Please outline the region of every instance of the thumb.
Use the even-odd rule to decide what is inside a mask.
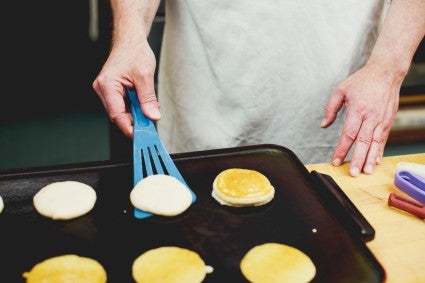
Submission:
[[[324,117],[322,121],[320,127],[325,128],[329,126],[335,121],[337,114],[342,107],[343,105],[344,99],[344,95],[342,91],[338,89],[336,89],[329,98],[324,110]]]
[[[150,80],[146,80],[141,84],[139,83],[135,85],[136,93],[137,91],[139,101],[141,105],[142,112],[149,118],[153,120],[160,120],[161,116],[159,109],[159,104],[156,96],[153,76]]]

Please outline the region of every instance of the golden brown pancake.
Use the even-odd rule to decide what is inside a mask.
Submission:
[[[133,261],[132,274],[136,283],[179,283],[183,282],[188,283],[199,283],[203,281],[207,273],[210,272],[211,267],[206,266],[203,260],[196,252],[183,248],[171,246],[165,246],[146,251]]]
[[[240,268],[246,279],[253,283],[303,283],[310,282],[314,277],[316,273],[316,268],[310,257],[298,249],[290,246],[278,243],[266,243],[254,247],[246,253],[240,263]]]
[[[26,283],[70,283],[68,282],[77,283],[103,283],[107,282],[107,275],[105,270],[99,262],[93,259],[85,257],[81,257],[73,254],[68,254],[49,258],[37,264],[29,271],[23,272],[23,277],[26,278]]]
[[[266,176],[256,170],[237,168],[230,168],[219,173],[216,177],[213,183],[213,188],[212,195],[220,204],[232,206],[256,206],[265,204],[271,201],[274,196],[275,190]]]

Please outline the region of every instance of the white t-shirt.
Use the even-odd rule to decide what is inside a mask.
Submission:
[[[166,15],[158,78],[158,96],[161,107],[162,118],[158,123],[158,131],[168,151],[173,153],[266,143],[279,144],[291,150],[305,163],[329,162],[338,141],[345,117],[344,111],[340,112],[334,124],[326,130],[320,128],[326,103],[335,86],[364,64],[375,42],[386,7],[386,0],[372,1],[345,0],[341,1],[328,0],[316,1],[299,0],[289,1],[270,1],[222,0],[218,1],[170,0],[166,2]]]

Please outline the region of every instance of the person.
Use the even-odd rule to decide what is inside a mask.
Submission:
[[[137,92],[144,115],[157,122],[158,131],[166,147],[171,153],[254,144],[270,143],[282,145],[293,151],[303,163],[332,162],[336,167],[350,159],[350,175],[355,177],[362,173],[372,174],[376,165],[380,163],[397,110],[401,85],[410,67],[413,56],[424,36],[425,28],[425,0],[331,1],[247,1],[243,0],[223,1],[174,0],[165,2],[165,24],[158,73],[158,88],[155,92],[154,78],[157,62],[147,40],[160,1],[112,0],[113,22],[112,46],[109,56],[93,83],[93,88],[101,100],[111,120],[127,137],[132,138],[132,118],[125,101],[125,87],[133,87]]]

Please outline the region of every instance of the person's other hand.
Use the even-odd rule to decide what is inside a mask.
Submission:
[[[346,107],[346,115],[343,130],[340,137],[332,158],[332,165],[337,166],[342,164],[352,146],[354,146],[354,149],[350,166],[350,176],[357,177],[362,171],[367,174],[372,174],[376,164],[379,164],[382,158],[385,146],[398,109],[399,95],[402,79],[392,74],[384,68],[378,65],[367,64],[338,85],[330,97],[324,111],[324,119],[320,127],[325,128],[332,124],[336,117],[339,110],[344,106]]]
[[[132,137],[133,131],[133,122],[131,112],[127,106],[125,100],[125,87],[135,88],[140,102],[143,113],[149,118],[155,120],[160,120],[159,106],[155,92],[154,83],[154,76],[156,65],[156,60],[154,54],[146,40],[140,42],[127,42],[125,47],[120,45],[114,47],[102,69],[92,84],[93,88],[101,100],[111,121],[116,124],[121,131],[128,137]]]

